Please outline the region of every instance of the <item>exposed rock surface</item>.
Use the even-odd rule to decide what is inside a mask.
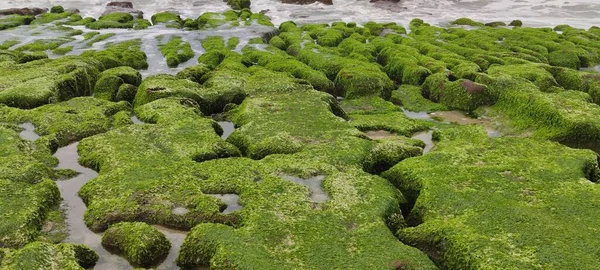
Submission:
[[[49,10],[46,8],[11,8],[7,9],[4,9],[0,10],[0,15],[31,15],[33,16],[45,13]]]

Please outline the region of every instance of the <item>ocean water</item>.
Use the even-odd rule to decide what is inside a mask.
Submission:
[[[514,19],[520,19],[528,26],[553,26],[561,24],[568,24],[575,27],[587,28],[593,25],[600,25],[600,0],[403,0],[399,3],[390,3],[384,2],[372,3],[368,0],[333,0],[333,5],[329,6],[318,3],[304,6],[300,5],[281,4],[279,0],[252,0],[252,11],[270,10],[266,13],[275,24],[290,20],[298,22],[314,22],[353,21],[359,23],[371,20],[381,22],[395,22],[405,25],[413,18],[421,18],[430,23],[437,25],[444,26],[450,21],[460,17],[469,17],[483,22],[498,21],[509,22]],[[221,12],[229,8],[222,0],[133,0],[134,7],[144,12],[147,18],[156,12],[168,10],[174,10],[180,13],[183,17],[194,18],[203,13],[209,11]],[[85,15],[97,17],[103,13],[105,5],[110,1],[102,0],[2,0],[0,4],[0,9],[12,7],[49,7],[60,4],[67,8],[77,8]]]

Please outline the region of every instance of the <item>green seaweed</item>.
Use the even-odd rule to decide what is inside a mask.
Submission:
[[[596,181],[599,172],[596,154],[588,150],[575,150],[552,142],[520,138],[488,138],[482,127],[467,126],[444,131],[434,136],[439,139],[435,151],[422,157],[406,159],[383,174],[407,196],[408,202],[406,206],[410,210],[408,222],[416,226],[398,230],[398,236],[402,241],[422,248],[444,268],[534,268],[557,267],[563,269],[594,269],[597,262],[590,255],[588,247],[595,244],[596,239],[588,237],[597,207],[597,189],[590,181]],[[573,223],[574,218],[581,222]]]
[[[164,234],[146,223],[138,222],[123,222],[111,226],[102,236],[102,245],[107,248],[123,254],[132,264],[142,266],[150,266],[164,259],[168,254],[171,247],[171,244]]]
[[[182,41],[181,37],[177,36],[172,36],[166,44],[159,44],[159,49],[166,58],[168,66],[172,68],[176,67],[181,63],[185,62],[194,57],[195,53],[191,48],[191,45],[187,42]]]

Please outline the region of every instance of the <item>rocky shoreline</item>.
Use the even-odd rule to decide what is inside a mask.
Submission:
[[[129,2],[110,2],[100,18],[82,17],[77,10],[25,8],[0,11],[0,217],[0,269],[130,269],[142,267],[160,269],[208,267],[218,269],[594,269],[600,267],[591,248],[600,243],[594,236],[600,212],[598,194],[600,135],[600,28],[579,29],[564,24],[551,28],[530,28],[519,20],[483,22],[458,17],[447,27],[434,26],[416,17],[407,26],[383,22],[340,22],[301,24],[290,21],[274,26],[267,12],[251,12],[249,0],[229,0],[231,11],[203,13],[188,19],[171,10],[145,15]],[[68,190],[79,176],[81,188]]]

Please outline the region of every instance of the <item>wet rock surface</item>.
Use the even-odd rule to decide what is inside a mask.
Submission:
[[[0,15],[28,15],[33,16],[38,15],[44,13],[45,13],[49,10],[46,8],[11,8],[9,9],[1,9],[0,11]]]

